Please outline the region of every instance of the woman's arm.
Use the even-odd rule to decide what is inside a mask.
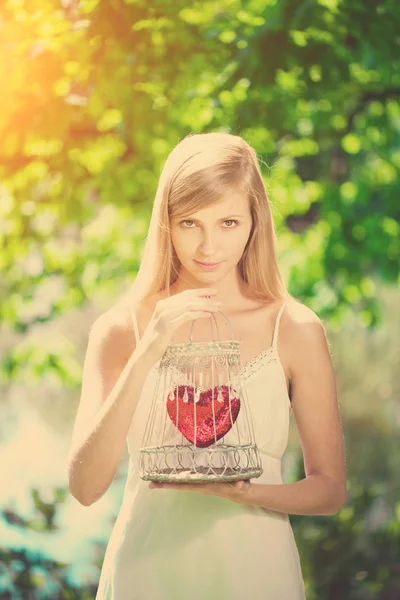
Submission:
[[[288,360],[292,385],[292,406],[301,442],[306,478],[290,484],[261,484],[253,483],[237,501],[245,504],[252,504],[280,512],[303,515],[326,515],[335,514],[346,503],[347,495],[343,437],[337,397],[336,382],[324,326],[314,312],[302,305],[297,305],[286,318],[285,328],[287,341],[284,350],[288,352]]]
[[[80,403],[75,422],[71,445],[67,460],[68,485],[71,493],[81,504],[88,506],[97,501],[108,489],[115,475],[126,441],[126,437],[150,366],[142,356],[138,356],[132,338],[134,332],[104,315],[94,325],[90,333],[83,371],[82,389]]]

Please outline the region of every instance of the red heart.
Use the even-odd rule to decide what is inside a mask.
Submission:
[[[232,396],[229,404],[229,387],[225,385],[218,386],[222,392],[223,402],[217,400],[218,387],[200,393],[198,401],[194,404],[194,387],[181,385],[174,388],[173,393],[169,393],[167,400],[167,411],[170,418],[187,440],[193,444],[195,443],[194,418],[196,412],[196,446],[204,448],[209,446],[222,437],[231,429],[238,416],[240,408],[240,399]],[[187,389],[188,401],[184,403],[183,396]],[[214,420],[213,418],[212,398],[214,395]],[[176,407],[176,396],[178,396],[178,411]],[[231,393],[236,391],[231,388]],[[176,422],[178,412],[178,423]],[[214,422],[215,420],[215,433],[214,430]]]

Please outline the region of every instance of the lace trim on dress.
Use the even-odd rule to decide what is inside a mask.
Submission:
[[[257,355],[251,359],[244,365],[240,371],[245,379],[249,378],[253,375],[262,367],[264,363],[268,364],[277,360],[276,356],[275,349],[272,345],[268,348],[263,350]]]

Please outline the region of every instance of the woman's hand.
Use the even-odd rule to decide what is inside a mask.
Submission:
[[[173,489],[191,491],[206,495],[215,495],[226,498],[239,503],[245,498],[251,487],[251,480],[241,480],[231,483],[222,482],[200,483],[151,482],[148,488],[155,489]]]
[[[210,318],[212,314],[221,310],[222,304],[211,297],[219,292],[214,288],[204,288],[200,289],[189,289],[158,301],[155,306],[154,312],[136,349],[136,352],[149,358],[149,362],[154,363],[163,355],[175,332],[184,322],[193,320],[199,318]]]

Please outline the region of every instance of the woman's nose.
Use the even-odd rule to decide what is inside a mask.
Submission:
[[[213,254],[216,248],[216,242],[215,235],[214,235],[210,233],[204,233],[200,244],[201,249],[203,254],[207,256],[208,257],[212,257]]]

